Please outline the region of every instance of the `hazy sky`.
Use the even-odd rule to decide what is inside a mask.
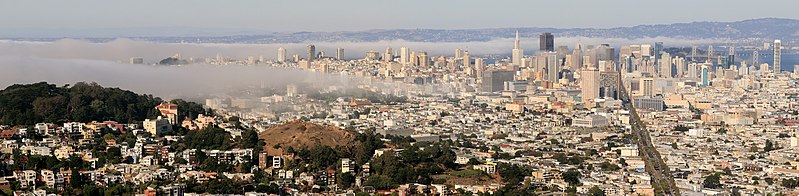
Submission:
[[[383,1],[367,0],[236,0],[232,1],[214,0],[135,0],[125,1],[91,0],[50,1],[36,0],[0,0],[0,30],[21,33],[33,33],[60,29],[66,32],[99,31],[124,28],[159,27],[176,27],[206,28],[212,31],[272,32],[321,31],[350,31],[374,29],[418,28],[458,29],[467,28],[512,27],[612,27],[699,21],[733,21],[766,17],[799,18],[799,13],[795,9],[799,4],[796,0],[770,0],[748,1],[713,0],[550,0],[546,1],[530,0],[406,0]]]

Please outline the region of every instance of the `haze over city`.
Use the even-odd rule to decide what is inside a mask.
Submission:
[[[263,1],[153,0],[121,1],[81,0],[73,1],[7,1],[0,6],[0,122],[0,195],[333,195],[350,196],[377,195],[799,195],[799,81],[799,2],[784,0],[741,2],[714,0],[635,1],[631,0],[589,1],[430,1],[414,0],[390,2],[358,0],[328,1]]]

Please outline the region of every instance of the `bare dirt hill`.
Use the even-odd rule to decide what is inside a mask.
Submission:
[[[297,150],[306,147],[312,147],[317,145],[321,145],[333,147],[338,146],[351,146],[355,144],[355,135],[337,127],[327,126],[301,121],[293,121],[280,125],[276,126],[259,133],[259,138],[265,141],[264,151],[268,152],[270,155],[285,154],[288,147],[292,147]],[[274,148],[277,144],[280,148]]]

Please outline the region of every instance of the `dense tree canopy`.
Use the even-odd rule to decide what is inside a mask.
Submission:
[[[41,82],[33,84],[16,84],[8,87],[0,92],[0,124],[29,125],[41,122],[51,122],[55,123],[71,121],[78,121],[82,122],[91,121],[113,120],[124,123],[140,121],[146,118],[152,118],[159,114],[153,107],[164,100],[150,95],[139,95],[133,92],[114,88],[104,88],[95,83],[78,83],[73,86],[65,86],[61,87],[51,84]]]

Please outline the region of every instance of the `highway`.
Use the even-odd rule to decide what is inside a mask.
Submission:
[[[620,84],[621,94],[620,99],[624,102],[623,106],[630,111],[630,121],[632,138],[632,142],[638,145],[639,153],[646,165],[646,170],[652,178],[651,184],[655,190],[655,195],[679,195],[679,188],[677,188],[668,167],[662,159],[659,153],[653,145],[651,141],[649,133],[640,118],[631,102],[630,97],[624,86]]]

